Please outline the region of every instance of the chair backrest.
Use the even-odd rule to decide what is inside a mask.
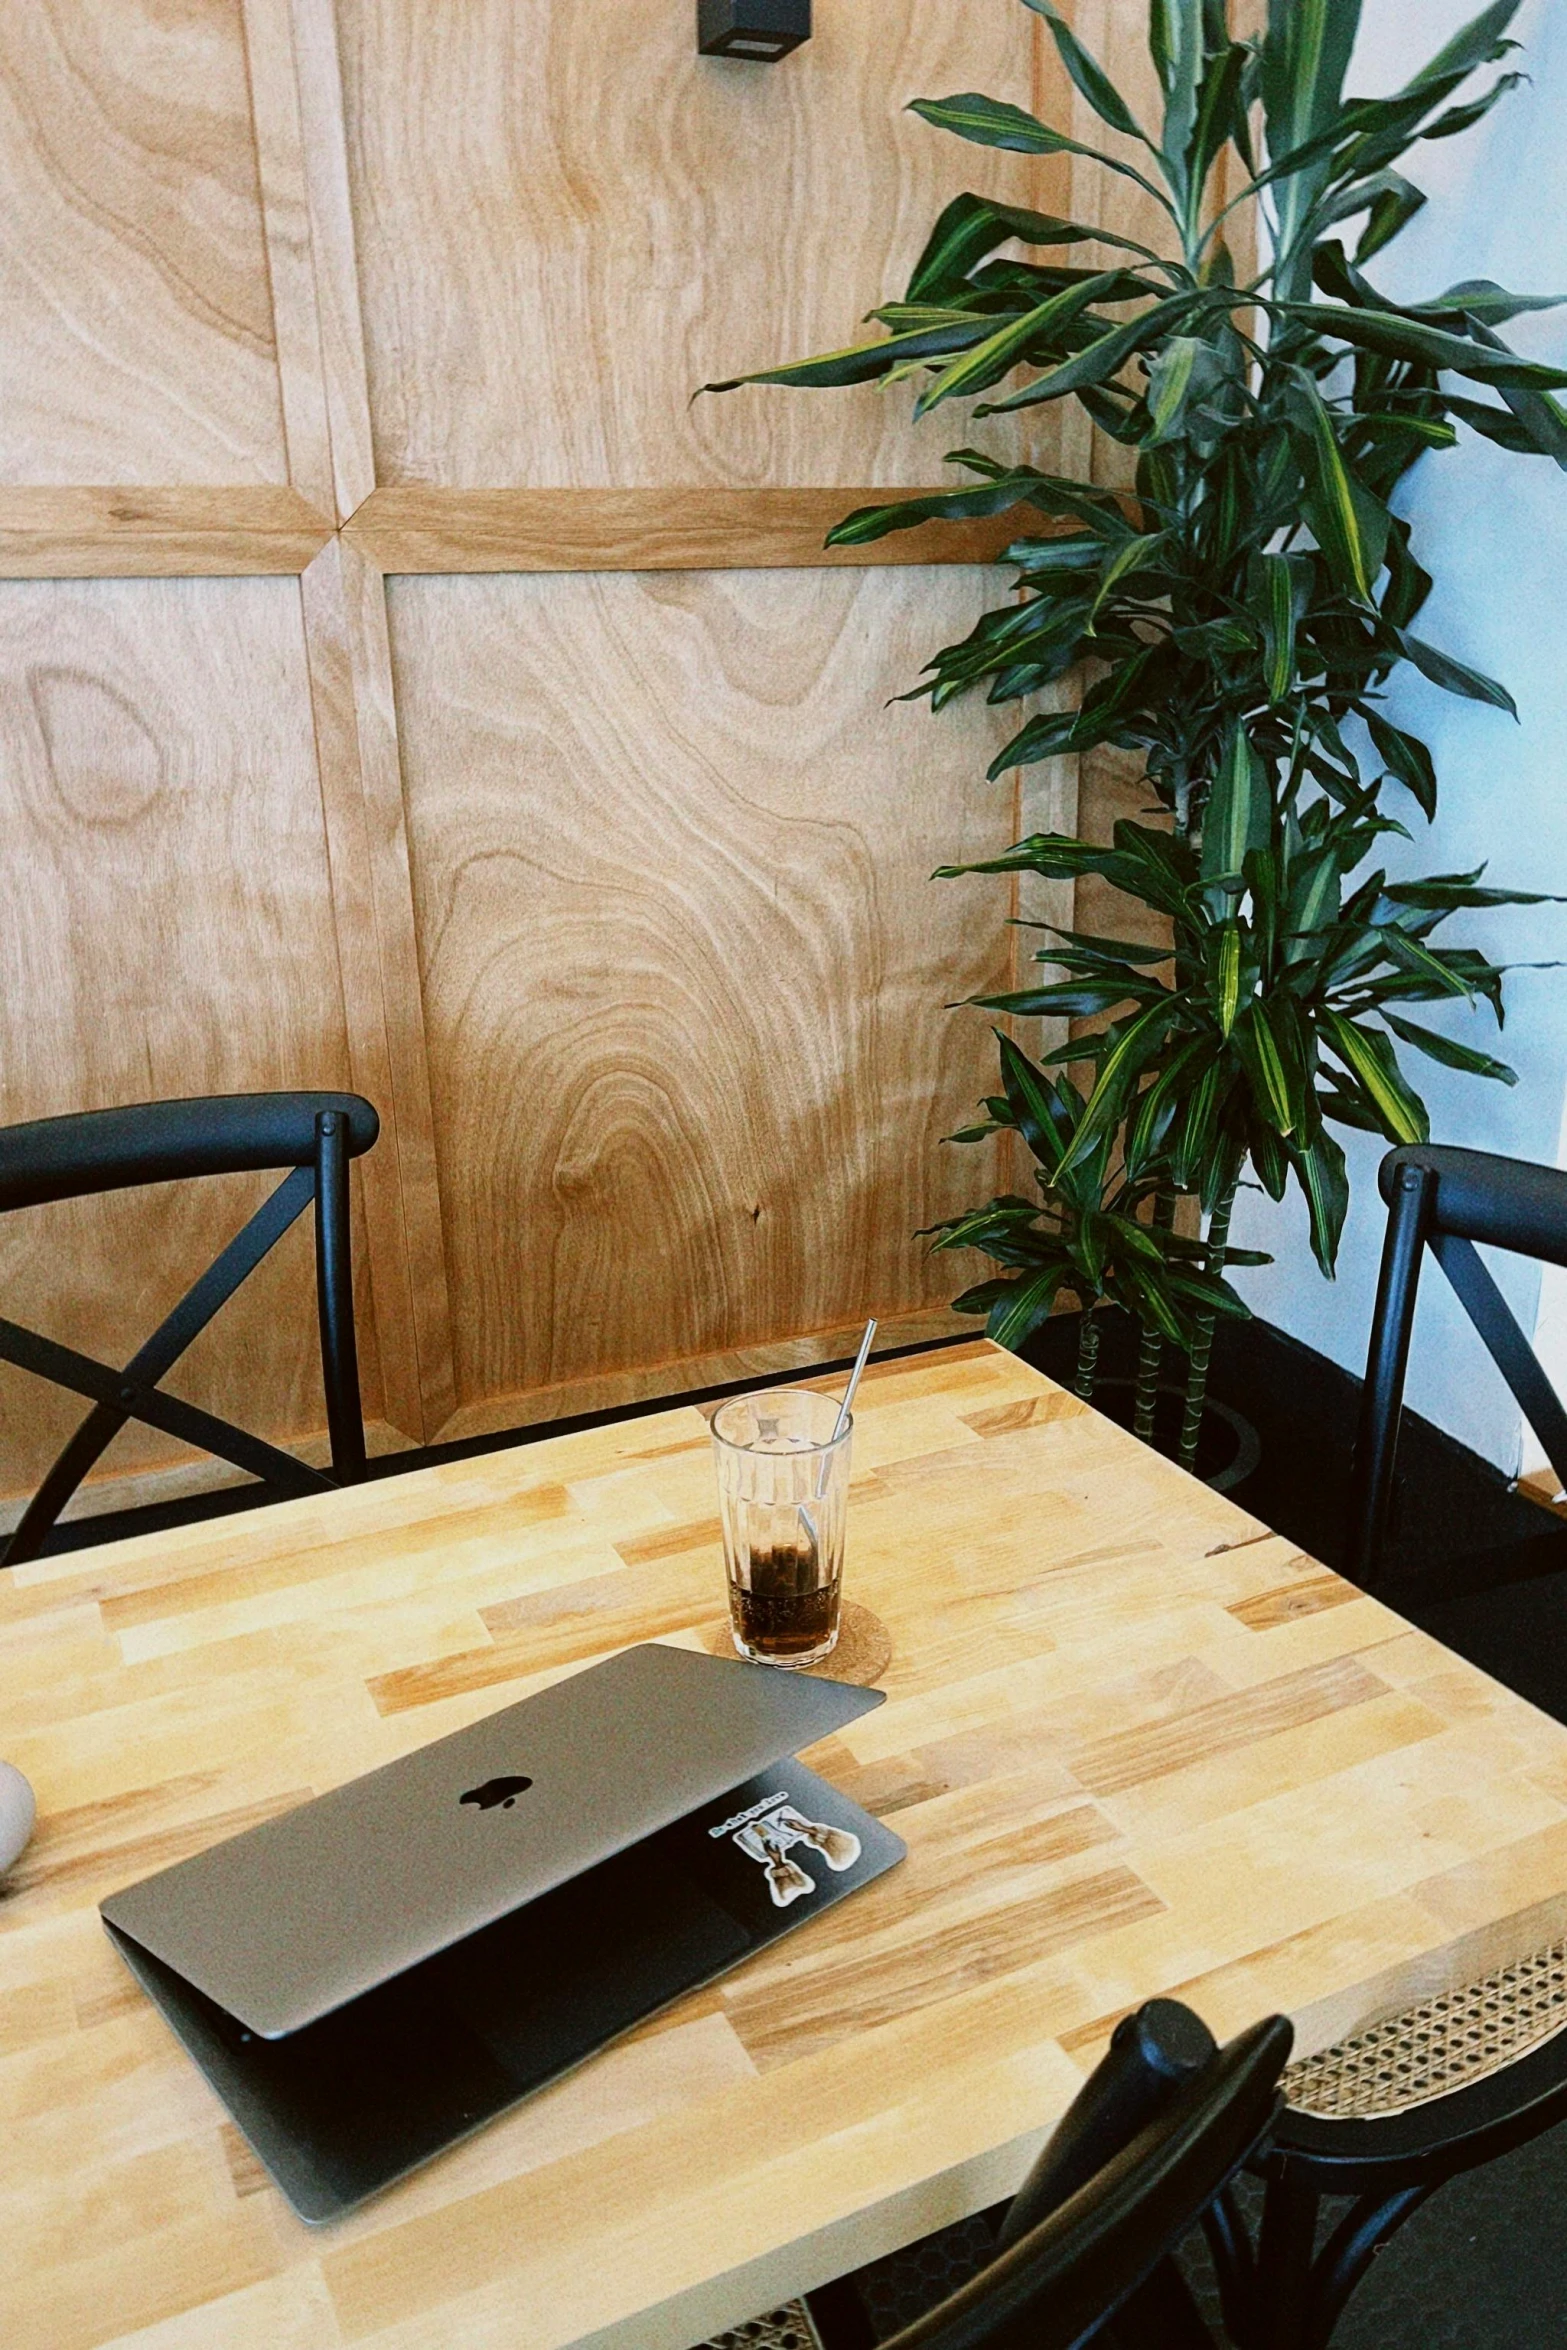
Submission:
[[[1059,2126],[1008,2213],[995,2259],[949,2298],[883,2346],[889,2350],[1076,2350],[1120,2311],[1130,2318],[1148,2312],[1147,2337],[1171,2338],[1161,2320],[1171,2304],[1144,2300],[1157,2278],[1182,2297],[1178,2332],[1184,2341],[1211,2341],[1169,2265],[1169,2254],[1199,2221],[1268,2132],[1281,2105],[1277,2084],[1293,2043],[1288,2020],[1271,2017],[1218,2049],[1199,2018],[1175,2002],[1157,2001],[1122,2023],[1108,2052]]]
[[[1415,1305],[1424,1250],[1429,1246],[1547,1454],[1558,1478],[1567,1486],[1567,1414],[1474,1244],[1482,1242],[1540,1260],[1567,1265],[1567,1171],[1452,1146],[1416,1145],[1392,1150],[1382,1160],[1378,1183],[1389,1212],[1368,1356],[1351,1492],[1347,1573],[1365,1587],[1375,1581],[1387,1530]]]
[[[112,1190],[220,1174],[270,1169],[291,1171],[124,1368],[117,1371],[0,1317],[0,1357],[84,1396],[93,1407],[50,1469],[0,1559],[4,1566],[36,1555],[66,1502],[127,1420],[135,1417],[230,1461],[288,1494],[320,1490],[362,1475],[365,1461],[352,1295],[348,1162],[374,1145],[380,1124],[372,1104],[351,1093],[293,1092],[151,1103],[67,1116],[0,1129],[0,1212]],[[315,1204],[318,1325],[334,1474],[328,1479],[289,1454],[159,1389],[157,1383],[311,1201]]]

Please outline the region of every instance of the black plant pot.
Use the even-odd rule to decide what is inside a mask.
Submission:
[[[1229,1492],[1253,1474],[1261,1458],[1261,1439],[1251,1423],[1209,1390],[1194,1473],[1216,1491]],[[1122,1426],[1131,1427],[1134,1414],[1134,1376],[1140,1331],[1130,1317],[1116,1310],[1098,1316],[1102,1332],[1098,1371],[1092,1399],[1094,1407]],[[1073,1388],[1081,1315],[1074,1313],[1054,1315],[1018,1349],[1023,1358],[1065,1387]],[[1184,1405],[1184,1359],[1166,1346],[1167,1379],[1161,1383],[1155,1418],[1155,1449],[1173,1459],[1177,1456]]]
[[[1210,1394],[1206,1400],[1193,1474],[1215,1491],[1228,1492],[1253,1474],[1261,1457],[1261,1439],[1250,1421]],[[1183,1387],[1172,1383],[1160,1385],[1155,1412],[1154,1449],[1173,1459],[1177,1456],[1185,1405]],[[1098,1378],[1092,1399],[1093,1407],[1121,1426],[1131,1428],[1135,1410],[1135,1381],[1129,1377]]]

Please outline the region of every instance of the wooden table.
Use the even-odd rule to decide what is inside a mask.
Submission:
[[[698,1643],[720,1614],[720,1550],[705,1420],[689,1407],[16,1571],[0,1604],[0,1748],[35,1780],[42,1825],[0,1904],[0,2338],[10,2350],[309,2350],[368,2343],[380,2350],[672,2350],[1005,2194],[1128,2004],[1178,1990],[1223,2034],[1274,2008],[1293,2014],[1302,2050],[1552,1939],[1567,1920],[1567,1732],[983,1341],[872,1368],[857,1413],[849,1586],[893,1631],[888,1703],[809,1760],[908,1839],[909,1860],[866,1892],[650,2025],[341,2225],[315,2233],[294,2219],[105,1941],[94,1908],[107,1892],[639,1639]]]

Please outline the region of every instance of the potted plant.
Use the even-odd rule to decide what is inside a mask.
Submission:
[[[1236,1188],[1249,1169],[1274,1198],[1301,1187],[1321,1268],[1332,1274],[1348,1195],[1338,1124],[1409,1142],[1427,1135],[1427,1114],[1400,1048],[1507,1083],[1505,1063],[1412,1017],[1420,1004],[1483,997],[1501,1021],[1503,966],[1433,934],[1463,908],[1538,901],[1462,872],[1391,884],[1368,862],[1391,831],[1390,783],[1430,819],[1438,787],[1428,746],[1386,715],[1386,681],[1404,661],[1446,690],[1511,711],[1507,690],[1428,641],[1415,626],[1431,584],[1391,499],[1408,469],[1470,428],[1507,449],[1567,461],[1566,371],[1520,358],[1497,330],[1548,301],[1473,279],[1401,305],[1367,271],[1425,201],[1396,167],[1413,144],[1466,131],[1516,84],[1506,32],[1519,0],[1495,0],[1389,98],[1342,95],[1360,0],[1272,0],[1265,33],[1236,38],[1227,0],[1150,0],[1149,34],[1161,119],[1147,127],[1047,0],[1023,0],[1045,18],[1072,83],[1123,144],[1114,152],[1086,147],[1015,106],[972,93],[915,103],[914,112],[968,142],[1032,154],[1079,153],[1138,182],[1167,224],[1157,246],[964,192],[943,210],[902,297],[872,314],[885,332],[866,344],[740,380],[807,387],[920,377],[915,413],[981,394],[976,418],[1074,398],[1128,456],[1124,491],[957,449],[967,487],[856,511],[828,542],[858,545],[916,524],[1016,511],[1036,518],[1007,551],[1017,589],[926,665],[932,708],[982,687],[992,702],[1025,701],[1075,670],[1087,681],[1076,707],[1028,717],[990,771],[1109,743],[1141,753],[1156,813],[1117,825],[1111,847],[1047,834],[971,870],[1103,876],[1167,924],[1166,952],[1064,931],[1037,958],[1063,975],[1035,988],[983,1000],[992,1010],[1094,1021],[1045,1059],[1086,1064],[1090,1079],[1063,1150],[1039,1168],[1044,1198],[1074,1216],[1067,1190],[1093,1168],[1185,1280],[1193,1268],[1172,1205],[1182,1195],[1201,1207],[1206,1274],[1221,1282]],[[1169,1334],[1189,1358],[1181,1458],[1195,1458],[1217,1296],[1206,1298],[1178,1334],[1144,1310],[1143,1389]],[[1002,1257],[1003,1275],[963,1299],[1016,1344],[1031,1325],[1027,1270]],[[1262,260],[1239,278],[1230,230],[1249,211]],[[966,1220],[970,1241],[995,1253],[1003,1202]],[[1017,256],[1087,244],[1110,251],[1086,267]],[[1022,1122],[1009,1086],[981,1131]],[[1039,1319],[1054,1301],[1035,1279]]]

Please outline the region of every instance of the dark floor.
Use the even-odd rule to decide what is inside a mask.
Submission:
[[[1498,1472],[1450,1438],[1410,1414],[1401,1441],[1398,1500],[1380,1596],[1546,1710],[1567,1723],[1567,1526],[1512,1492]],[[1567,2343],[1567,2127],[1439,2192],[1385,2252],[1353,2301],[1335,2336],[1335,2350],[1547,2350]],[[1359,1387],[1347,1373],[1265,1324],[1221,1326],[1215,1348],[1211,1392],[1250,1422],[1261,1441],[1257,1468],[1232,1489],[1232,1499],[1328,1564],[1339,1565]],[[55,1537],[69,1548],[254,1505],[252,1490],[68,1525]],[[1076,1316],[1054,1320],[1025,1351],[1051,1375],[1069,1382],[1076,1350]],[[1101,1356],[1102,1405],[1120,1415],[1131,1367],[1131,1332],[1109,1327]],[[380,1476],[560,1431],[571,1423],[378,1461]],[[1233,1449],[1234,1436],[1220,1429],[1199,1467],[1218,1467]]]

